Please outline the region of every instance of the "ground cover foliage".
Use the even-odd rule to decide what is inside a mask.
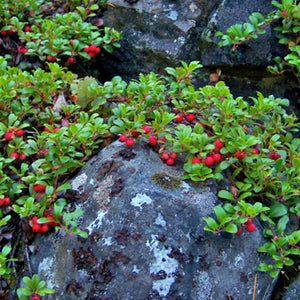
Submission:
[[[68,181],[95,152],[119,138],[129,147],[146,138],[165,164],[174,165],[179,155],[185,158],[184,179],[196,182],[229,178],[232,182],[230,190],[221,190],[218,196],[225,201],[214,209],[216,216],[207,216],[205,229],[215,234],[226,232],[230,234],[250,234],[256,229],[252,221],[256,217],[264,225],[264,235],[269,241],[256,250],[272,256],[272,263],[259,265],[257,270],[269,272],[274,278],[285,265],[296,269],[298,264],[300,235],[299,225],[300,207],[299,198],[300,158],[298,154],[300,148],[299,125],[296,115],[287,113],[285,109],[289,104],[288,99],[281,99],[259,93],[250,99],[235,98],[223,81],[196,89],[192,83],[193,77],[202,66],[198,61],[187,63],[183,62],[176,68],[166,68],[166,75],[151,74],[141,74],[138,80],[133,80],[128,83],[117,76],[101,85],[94,77],[82,75],[81,69],[87,68],[95,56],[119,46],[120,33],[104,27],[99,16],[99,9],[108,4],[103,1],[69,1],[65,3],[40,1],[3,1],[0,12],[1,16],[0,99],[1,172],[0,181],[0,224],[1,236],[0,269],[2,297],[7,297],[9,289],[17,279],[16,272],[27,274],[23,279],[26,288],[18,288],[18,298],[23,299],[36,298],[55,291],[45,287],[45,282],[31,272],[29,246],[37,234],[47,234],[53,230],[62,230],[71,235],[77,234],[87,238],[86,230],[77,227],[76,219],[84,214],[82,210],[69,211],[66,193],[71,187]],[[299,4],[295,1],[284,1],[280,4],[273,1],[278,10],[265,19],[258,14],[250,18],[253,27],[243,26],[247,34],[228,33],[222,36],[223,45],[233,44],[235,48],[240,43],[256,37],[257,31],[271,22],[269,18],[282,20],[281,32],[288,35],[289,43],[281,38],[291,51],[281,62],[298,77],[299,60],[293,58],[298,52],[299,34],[293,28],[298,26]],[[26,262],[20,260],[25,252]]]

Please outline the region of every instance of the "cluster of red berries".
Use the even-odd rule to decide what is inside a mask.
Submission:
[[[59,223],[57,222],[56,222],[54,217],[50,215],[46,215],[48,214],[46,213],[43,215],[52,221],[50,221],[42,224],[38,224],[38,222],[39,218],[36,216],[33,217],[31,221],[32,221],[32,231],[36,233],[45,233],[49,231],[49,226],[55,226]]]
[[[179,155],[176,153],[173,152],[169,153],[166,152],[162,153],[160,157],[164,163],[165,162],[167,165],[171,166],[175,164],[175,160],[177,159]]]
[[[269,158],[275,161],[280,158],[281,158],[281,155],[280,154],[275,152],[271,152],[269,155]]]
[[[11,202],[9,197],[4,197],[6,198],[0,198],[0,206],[8,206],[10,203]]]
[[[194,121],[195,117],[196,116],[192,113],[190,113],[185,116],[186,121],[189,121],[187,122],[192,123]],[[184,116],[181,114],[177,114],[175,120],[178,123],[182,123],[184,119]]]
[[[17,159],[24,160],[26,159],[26,155],[23,153],[18,154],[17,152],[12,152],[10,155],[10,157],[12,157],[16,159],[17,161]]]
[[[236,159],[237,158],[239,160],[241,160],[245,158],[247,154],[245,151],[239,150],[240,151],[236,151],[234,155]]]
[[[18,49],[17,49],[19,53],[20,53],[24,54],[28,52],[28,49],[26,47],[22,46],[18,46]]]
[[[44,129],[44,131],[51,133],[52,133],[51,129],[49,129],[49,128],[45,126]],[[58,127],[54,127],[56,128],[52,128],[54,133],[57,133],[58,132],[60,128]]]
[[[86,47],[84,48],[84,52],[85,52],[90,55],[91,59],[92,58],[97,54],[99,54],[101,50],[100,49],[100,48],[93,44],[88,47]]]
[[[47,55],[46,59],[51,62],[54,62],[56,59],[56,57],[51,55]]]
[[[135,138],[140,137],[141,133],[140,131],[134,131],[127,135],[125,134],[121,134],[119,138],[120,141],[125,143],[127,147],[133,147],[135,143],[134,137]],[[142,128],[145,134],[149,134],[151,131],[151,127],[148,125],[144,125]],[[150,136],[149,138],[149,144],[150,142]],[[154,140],[151,142],[154,143]],[[154,135],[153,137],[155,138]]]
[[[37,184],[33,185],[33,190],[36,192],[44,192],[46,190],[46,186],[42,184]]]
[[[9,35],[13,33],[13,29],[11,28],[7,30],[4,30],[0,32],[2,36]]]
[[[19,129],[16,127],[9,129],[9,131],[4,134],[4,138],[6,141],[10,141],[14,139],[12,138],[16,136],[19,137],[23,136],[25,132],[24,131],[23,129]]]
[[[243,224],[241,225],[244,226],[249,233],[251,233],[255,231],[256,227],[252,222],[252,218],[250,218]],[[235,235],[240,235],[242,232],[242,228],[239,228],[237,232],[236,231]]]
[[[198,164],[203,163],[208,167],[212,167],[214,163],[217,163],[221,161],[222,157],[220,153],[219,153],[222,148],[224,145],[224,143],[219,139],[218,138],[215,142],[214,148],[214,152],[209,153],[206,158],[202,158],[194,157],[192,160],[192,164]]]

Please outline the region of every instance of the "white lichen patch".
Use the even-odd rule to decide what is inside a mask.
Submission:
[[[137,268],[137,267],[135,264],[132,270],[132,273],[136,273],[136,274],[140,273],[141,270]]]
[[[243,257],[241,255],[237,255],[235,258],[234,265],[237,267],[241,267],[243,264],[244,266],[243,261]]]
[[[174,10],[172,10],[167,16],[168,18],[174,21],[176,21],[178,17],[178,12]]]
[[[200,271],[202,272],[198,272],[198,273],[193,279],[195,286],[192,291],[191,295],[193,300],[202,300],[213,299],[211,293],[212,295],[212,289],[213,287],[211,281],[210,283],[210,278],[208,273],[204,271]]]
[[[104,246],[109,246],[113,245],[112,237],[108,237],[104,239],[103,247]]]
[[[164,219],[163,215],[160,213],[159,213],[154,223],[156,225],[158,225],[164,227],[166,226],[166,221]]]
[[[106,212],[101,210],[98,210],[97,216],[95,220],[87,227],[87,229],[89,232],[90,235],[95,229],[99,229],[102,224],[102,221],[104,217],[106,214]]]
[[[156,274],[162,271],[165,272],[166,276],[164,279],[157,280],[153,280],[152,289],[157,291],[161,297],[166,297],[169,292],[172,285],[175,281],[175,273],[179,265],[177,260],[168,256],[171,252],[171,248],[167,249],[165,247],[161,248],[159,246],[159,241],[152,234],[152,240],[147,242],[146,244],[150,249],[154,256],[154,260],[150,265],[150,274]]]
[[[83,191],[78,188],[84,185],[87,179],[87,175],[84,173],[82,173],[82,174],[73,179],[71,183],[72,187],[72,189],[78,191],[80,193]]]
[[[38,270],[38,274],[43,275],[43,277],[47,278],[47,287],[50,288],[55,288],[56,286],[55,279],[55,274],[53,268],[55,266],[54,259],[53,257],[45,257],[47,258],[43,258],[42,262],[39,265]]]
[[[145,194],[137,194],[133,199],[132,197],[130,204],[136,207],[139,207],[141,211],[142,210],[142,206],[145,204],[151,204],[153,201],[150,197]]]

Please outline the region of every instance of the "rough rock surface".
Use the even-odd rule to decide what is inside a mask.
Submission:
[[[267,262],[268,257],[257,254],[256,248],[263,243],[262,228],[255,219],[257,230],[252,234],[245,232],[238,236],[230,234],[223,236],[217,236],[203,230],[205,223],[202,217],[212,215],[214,206],[218,204],[217,192],[218,187],[215,181],[196,185],[181,181],[182,171],[180,162],[174,167],[169,167],[162,163],[156,152],[143,142],[130,149],[119,142],[114,142],[89,161],[71,183],[73,188],[71,192],[74,207],[81,207],[85,212],[79,223],[80,228],[88,230],[89,234],[88,239],[68,236],[60,232],[40,236],[36,241],[38,252],[31,256],[32,270],[46,280],[48,287],[56,288],[56,294],[45,297],[45,299],[187,299],[201,300],[212,299],[252,299],[255,274],[258,275],[256,289],[257,299],[270,299],[275,282],[267,273],[256,272],[256,268],[260,262]]]
[[[283,300],[295,300],[300,299],[300,275],[298,275],[298,276],[294,282],[288,287],[288,291],[284,297],[283,296]]]
[[[300,99],[300,91],[295,80],[288,77],[275,77],[265,70],[268,65],[274,65],[273,58],[277,56],[285,56],[284,46],[279,45],[272,27],[277,26],[275,23],[266,28],[266,34],[256,39],[239,46],[236,51],[232,51],[231,47],[217,47],[220,37],[214,37],[217,31],[225,32],[230,26],[239,23],[249,22],[250,13],[259,12],[265,15],[276,9],[270,1],[246,0],[184,0],[180,1],[164,0],[140,0],[136,1],[113,0],[109,1],[114,7],[109,6],[103,17],[105,25],[124,32],[120,49],[116,50],[111,54],[103,54],[101,64],[106,66],[101,72],[104,80],[118,74],[127,81],[138,77],[139,73],[148,73],[152,71],[159,74],[163,74],[165,68],[178,66],[180,60],[188,62],[198,60],[205,67],[199,71],[198,78],[200,85],[209,84],[208,75],[220,67],[222,71],[222,78],[231,88],[235,96],[255,96],[256,90],[279,97],[287,97],[291,99]]]

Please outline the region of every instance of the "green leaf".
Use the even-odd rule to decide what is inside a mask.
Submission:
[[[219,224],[211,217],[204,217],[202,218],[206,221],[207,225],[215,231],[217,228],[218,230]]]
[[[276,218],[284,215],[287,214],[288,210],[286,206],[285,205],[278,202],[275,202],[271,204],[270,208],[270,212],[269,217],[272,218]]]
[[[286,226],[289,221],[289,216],[287,215],[283,215],[285,216],[282,216],[279,220],[277,224],[277,229],[279,234],[282,235],[284,232],[286,228]]]
[[[65,183],[61,185],[56,189],[56,193],[61,191],[64,190],[72,189],[72,185],[69,183]]]
[[[224,219],[227,219],[228,218],[227,214],[224,209],[220,206],[215,206],[214,209],[214,211],[217,217],[218,221],[222,224]]]
[[[27,286],[33,290],[35,289],[34,283],[32,281],[28,276],[24,276],[26,277],[23,277],[23,281]]]
[[[220,192],[219,190],[218,197],[233,201],[235,200],[235,199],[232,193],[229,192],[225,190],[221,190]]]
[[[236,233],[238,229],[236,225],[232,223],[228,225],[224,228],[225,233],[226,232],[233,233]]]

